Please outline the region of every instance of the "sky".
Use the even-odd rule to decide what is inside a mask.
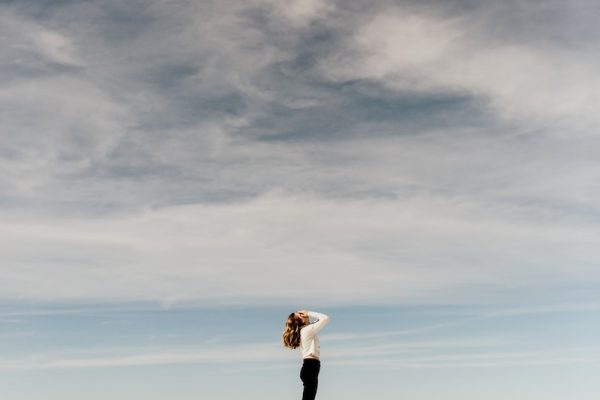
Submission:
[[[214,0],[198,1],[0,0],[0,397],[15,400],[234,399],[269,400],[301,397],[300,353],[282,347],[281,336],[286,315],[301,308],[329,314],[332,322],[320,333],[322,365],[317,398],[327,399],[504,400],[596,400],[600,394],[600,229],[600,142],[597,106],[600,102],[599,3],[586,0],[560,1]]]

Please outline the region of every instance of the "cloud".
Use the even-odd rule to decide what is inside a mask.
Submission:
[[[401,346],[387,345],[378,349],[363,347],[357,343],[352,352],[332,349],[328,352],[328,365],[349,366],[363,365],[399,368],[469,368],[538,365],[565,365],[598,363],[597,347],[568,347],[549,350],[523,351],[514,350],[496,351],[503,341],[492,340],[464,341],[450,339],[436,342],[416,342]],[[264,368],[263,363],[268,363],[268,368],[277,368],[296,367],[298,353],[284,350],[279,343],[250,343],[245,345],[210,346],[210,348],[188,347],[176,347],[169,349],[128,349],[125,355],[123,349],[97,349],[92,352],[70,352],[59,354],[31,355],[20,359],[4,360],[0,363],[0,370],[9,371],[57,369],[104,368],[116,367],[183,364],[220,363],[232,364],[259,363],[258,368]],[[441,350],[451,352],[430,354]],[[470,352],[463,353],[464,349],[470,349]]]
[[[201,300],[208,304],[297,300],[311,294],[316,303],[470,301],[523,296],[552,287],[570,288],[597,281],[598,170],[595,103],[597,99],[594,45],[569,47],[579,35],[562,33],[561,28],[575,25],[557,13],[523,5],[522,13],[543,16],[542,21],[507,29],[518,15],[489,2],[467,10],[455,3],[394,6],[385,3],[294,1],[285,7],[271,1],[61,3],[52,8],[33,2],[1,5],[0,97],[3,145],[0,151],[0,211],[3,266],[0,271],[5,299],[95,299],[160,300],[165,307],[184,301]],[[296,285],[309,276],[321,278],[308,287]]]
[[[371,79],[400,92],[449,92],[466,93],[491,107],[498,116],[508,120],[556,130],[565,135],[578,134],[594,134],[593,126],[598,123],[590,105],[597,103],[599,81],[595,72],[598,66],[597,58],[579,55],[570,45],[556,41],[541,44],[527,38],[511,36],[506,26],[517,19],[510,8],[483,6],[462,13],[444,14],[441,7],[408,6],[402,7],[388,6],[368,16],[348,40],[346,47],[320,63],[323,73],[336,80]],[[538,9],[534,5],[522,7],[530,12]],[[531,31],[535,31],[536,25],[532,21]]]
[[[191,363],[214,362],[232,363],[241,362],[254,362],[264,360],[285,360],[286,358],[279,347],[274,344],[253,343],[249,345],[222,347],[211,346],[204,349],[194,349],[190,348],[180,349],[145,351],[127,355],[103,356],[99,354],[98,357],[82,356],[73,356],[65,358],[64,355],[55,356],[30,356],[26,359],[0,362],[0,369],[5,370],[57,369],[71,368],[114,367],[150,365],[187,364]],[[114,349],[104,349],[104,354],[115,353]]]
[[[280,299],[298,301],[309,296],[316,302],[335,304],[451,301],[458,302],[493,297],[495,291],[535,287],[541,280],[547,285],[567,282],[591,282],[599,279],[593,267],[596,249],[593,228],[548,227],[533,221],[508,224],[502,220],[503,209],[492,210],[491,215],[481,216],[476,204],[460,203],[452,204],[424,198],[401,201],[371,200],[347,201],[292,197],[275,193],[243,203],[169,207],[121,217],[85,219],[30,220],[2,224],[5,266],[3,277],[4,297],[119,300],[205,301],[224,304],[250,301],[259,303]],[[297,285],[308,276],[319,276],[309,285]],[[576,247],[581,250],[575,256],[571,250]]]
[[[106,156],[123,134],[123,127],[129,122],[126,113],[121,104],[84,76],[86,64],[75,43],[67,35],[26,18],[6,7],[1,7],[0,14],[3,36],[7,42],[0,55],[4,66],[0,74],[0,104],[4,142],[1,164],[6,171],[1,178],[4,195],[10,197],[33,195],[53,184],[57,176],[81,172],[92,163]]]
[[[534,307],[526,307],[507,309],[493,311],[482,314],[482,318],[487,318],[502,317],[518,315],[544,314],[549,313],[569,313],[590,310],[595,310],[600,308],[600,303],[589,302],[587,303],[571,303],[553,304]]]
[[[276,2],[278,1],[267,0],[262,2],[273,9],[274,14],[282,18],[296,27],[305,26],[316,20],[326,18],[329,14],[335,10],[335,5],[333,1],[327,0],[308,0],[304,1],[298,0],[293,0],[284,4]]]

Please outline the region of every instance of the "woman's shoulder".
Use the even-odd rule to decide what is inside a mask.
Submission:
[[[311,328],[313,324],[309,324],[307,325],[303,325],[305,326],[301,327],[300,332],[301,335],[306,335],[310,334],[313,330]]]

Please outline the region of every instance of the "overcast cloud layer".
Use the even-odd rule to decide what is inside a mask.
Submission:
[[[600,213],[598,107],[600,101],[598,5],[586,1],[474,2],[467,1],[413,2],[296,0],[217,1],[11,1],[0,4],[0,244],[0,296],[5,299],[68,300],[158,300],[167,305],[180,301],[269,303],[275,300],[299,301],[308,295],[331,304],[459,301],[497,301],[563,292],[575,293],[600,283]]]

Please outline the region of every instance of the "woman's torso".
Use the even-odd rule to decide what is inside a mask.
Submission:
[[[317,335],[306,334],[302,334],[301,330],[301,340],[300,349],[303,359],[309,358],[312,359],[320,359],[320,343],[319,339]]]

